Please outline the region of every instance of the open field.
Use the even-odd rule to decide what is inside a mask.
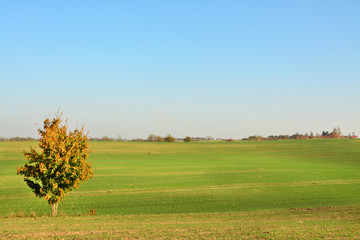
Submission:
[[[304,234],[309,237],[356,238],[359,232],[360,206],[360,140],[322,140],[280,141],[266,142],[192,143],[140,143],[92,142],[90,160],[95,170],[93,179],[84,183],[79,190],[70,193],[59,207],[60,218],[38,217],[51,214],[51,209],[45,200],[35,198],[20,176],[16,176],[16,166],[24,163],[25,159],[22,154],[22,150],[28,150],[30,145],[37,146],[37,142],[0,142],[0,236],[7,237],[82,237],[91,236],[108,237],[115,236],[127,238],[151,236],[155,238],[161,236],[172,238],[207,238],[224,236],[228,238],[260,236],[260,238],[283,237]],[[96,216],[85,216],[91,209],[96,209]],[[32,215],[37,217],[16,218],[13,216]],[[41,234],[32,236],[36,232]]]

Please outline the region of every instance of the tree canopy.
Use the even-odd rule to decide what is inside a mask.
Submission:
[[[176,140],[172,135],[168,134],[164,139],[165,142],[175,142]]]

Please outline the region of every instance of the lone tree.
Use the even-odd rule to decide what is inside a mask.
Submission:
[[[184,142],[191,142],[192,140],[190,136],[186,136],[184,139]]]
[[[88,137],[84,132],[84,126],[80,130],[76,129],[72,132],[67,130],[67,120],[64,123],[59,112],[51,119],[45,119],[43,125],[43,129],[38,129],[40,140],[39,146],[42,150],[38,153],[35,149],[30,148],[30,152],[23,152],[28,161],[21,167],[17,169],[17,175],[24,175],[24,180],[37,197],[46,199],[52,207],[52,217],[57,216],[57,209],[58,203],[64,199],[66,193],[74,189],[78,189],[81,183],[86,180],[91,178],[93,174],[90,163],[87,161],[89,153]]]
[[[172,135],[168,134],[164,139],[165,142],[175,142],[176,140]]]

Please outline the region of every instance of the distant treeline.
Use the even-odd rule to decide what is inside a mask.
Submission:
[[[0,142],[15,141],[36,141],[39,140],[34,138],[28,137],[14,137],[8,138],[0,137]]]
[[[215,140],[222,141],[226,139],[219,139],[221,138],[216,139],[209,137],[193,137],[187,136],[184,138],[176,138],[169,134],[168,135],[164,137],[152,134],[151,134],[145,139],[141,138],[129,139],[123,139],[120,137],[116,138],[112,138],[105,136],[101,138],[91,138],[91,141],[108,141],[137,142],[183,142],[202,141],[213,141]]]
[[[334,128],[332,132],[327,131],[323,131],[321,135],[317,133],[313,135],[313,132],[301,134],[297,133],[290,135],[272,135],[265,137],[258,135],[250,136],[246,138],[239,139],[225,138],[213,138],[209,136],[207,137],[192,137],[188,136],[184,138],[176,138],[169,134],[167,136],[163,137],[157,135],[151,134],[145,139],[140,138],[130,139],[122,139],[120,136],[116,138],[111,138],[106,136],[99,138],[91,138],[90,141],[102,141],[135,142],[188,142],[211,141],[224,141],[228,142],[237,141],[257,141],[280,140],[298,140],[302,139],[325,138],[341,138],[358,139],[354,132],[345,136],[341,133],[341,129],[338,127]],[[27,138],[21,137],[16,137],[8,138],[0,137],[0,142],[11,141],[36,141],[39,140],[34,138],[28,137]]]
[[[146,139],[138,138],[129,140],[127,139],[122,139],[121,137],[115,138],[110,138],[106,136],[99,138],[92,138],[91,141],[116,141],[139,142],[188,142],[211,141],[224,141],[228,142],[237,141],[256,141],[279,140],[297,140],[302,139],[325,138],[350,138],[354,139],[358,137],[353,133],[346,136],[342,135],[340,127],[335,127],[332,132],[327,131],[323,131],[321,135],[317,133],[315,135],[312,131],[309,133],[305,133],[303,134],[297,133],[290,135],[271,135],[267,137],[260,136],[258,135],[250,136],[247,138],[237,139],[227,138],[229,139],[223,138],[213,138],[209,136],[207,137],[192,137],[188,136],[184,138],[176,138],[169,134],[168,136],[162,137],[157,135],[151,134]]]
[[[247,138],[240,139],[243,140],[254,141],[275,140],[289,140],[291,139],[296,140],[303,139],[324,138],[344,138],[355,139],[359,137],[357,136],[356,136],[354,132],[351,134],[346,135],[348,136],[342,135],[341,130],[339,127],[335,127],[332,132],[327,131],[323,131],[321,135],[317,133],[314,136],[313,132],[310,132],[310,134],[306,133],[304,134],[296,133],[292,135],[271,135],[267,137],[257,136],[250,136]]]
[[[116,138],[112,138],[105,136],[101,138],[91,138],[91,141],[121,141],[140,142],[181,142],[179,141],[187,142],[191,142],[193,139],[189,137],[181,138],[176,138],[171,135],[170,134],[164,137],[158,136],[159,135],[150,134],[148,138],[146,139],[138,138],[129,140],[127,139],[123,139],[120,137]]]

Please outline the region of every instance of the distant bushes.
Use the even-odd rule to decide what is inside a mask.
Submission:
[[[163,137],[151,134],[151,136],[150,134],[146,141],[151,142],[174,142],[177,140],[171,135],[170,134],[163,138]]]
[[[165,141],[164,138],[161,137],[153,134],[150,134],[148,138],[145,140],[148,142],[163,142]]]
[[[167,135],[164,139],[165,142],[175,142],[176,140],[173,136],[169,134],[170,135]]]
[[[335,127],[332,132],[327,131],[323,131],[321,135],[319,134],[315,134],[314,136],[313,132],[310,132],[310,134],[306,133],[304,134],[296,133],[292,135],[271,135],[267,137],[257,136],[250,136],[247,138],[240,139],[242,140],[253,141],[257,141],[278,140],[292,140],[290,139],[297,140],[305,139],[322,138],[346,138],[353,139],[351,138],[356,138],[358,137],[354,133],[350,134],[347,136],[343,136],[339,127]]]
[[[191,142],[192,140],[190,136],[186,136],[184,139],[184,142]]]
[[[104,136],[100,138],[91,138],[91,141],[122,141],[124,140],[120,138],[122,137],[115,138],[111,138],[107,136]]]
[[[0,142],[16,141],[36,141],[39,140],[31,137],[14,137],[8,138],[0,137]]]

